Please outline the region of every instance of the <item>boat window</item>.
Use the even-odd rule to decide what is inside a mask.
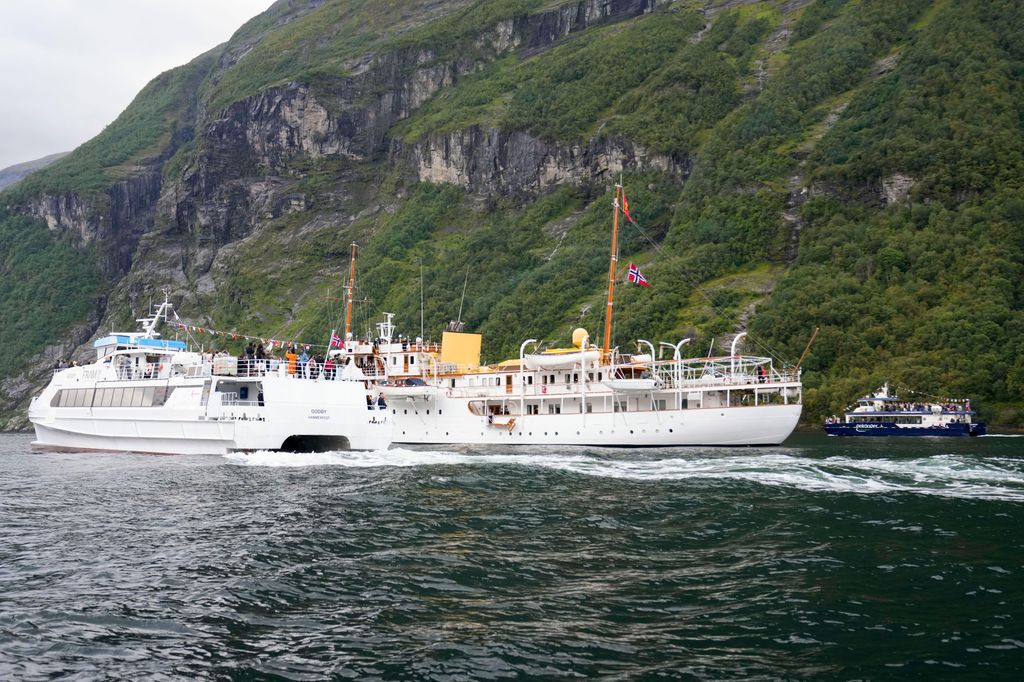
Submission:
[[[141,406],[148,407],[153,405],[153,400],[155,391],[155,387],[145,387],[143,390],[143,395],[142,399]]]
[[[113,394],[111,398],[111,406],[119,407],[123,404],[122,400],[124,389],[122,388],[113,388]]]
[[[576,373],[574,373],[573,376],[573,383],[578,383],[579,381],[579,375]]]
[[[552,403],[548,405],[548,414],[560,414],[560,405]]]
[[[96,390],[91,388],[89,389],[84,389],[83,391],[84,395],[83,406],[88,407],[92,407],[95,391]]]
[[[532,385],[533,383],[533,376],[531,375],[526,376],[527,384]]]
[[[415,357],[414,355],[410,355],[409,358],[409,364],[411,365],[415,364]]]
[[[556,380],[555,375],[550,375],[549,378],[549,383],[554,384]]]
[[[653,401],[653,406],[655,410],[664,411],[666,408],[666,400],[661,399]]]
[[[546,385],[548,383],[547,379],[547,375],[542,375],[542,384]]]
[[[456,381],[454,378],[450,380],[450,387],[455,389]]]
[[[592,413],[593,411],[593,405],[589,403],[586,406],[586,412],[588,413]]]

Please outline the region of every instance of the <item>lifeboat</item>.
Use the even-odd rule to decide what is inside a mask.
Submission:
[[[569,369],[583,365],[594,366],[600,361],[601,351],[596,349],[582,350],[576,348],[568,349],[551,349],[538,354],[527,354],[524,358],[527,370],[548,370]]]
[[[653,378],[619,378],[602,381],[602,385],[616,392],[632,393],[633,392],[648,392],[656,389],[657,385],[657,380]]]
[[[378,386],[379,390],[390,400],[402,398],[427,400],[434,396],[434,388],[426,384],[423,380],[416,378],[407,378],[391,383],[382,384]]]

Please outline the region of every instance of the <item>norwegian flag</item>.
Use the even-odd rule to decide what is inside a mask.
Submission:
[[[631,282],[644,287],[649,287],[650,285],[644,275],[639,270],[635,264],[630,263],[629,269],[627,277],[627,282]]]
[[[341,338],[337,335],[335,330],[332,330],[329,348],[330,349],[341,345]]]

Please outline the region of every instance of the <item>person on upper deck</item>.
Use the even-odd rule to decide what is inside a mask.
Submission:
[[[300,372],[302,377],[309,378],[308,368],[308,364],[310,357],[304,348],[299,358]]]
[[[287,371],[289,375],[296,375],[298,371],[298,357],[293,346],[288,346],[288,347],[285,353],[285,358],[287,362]]]

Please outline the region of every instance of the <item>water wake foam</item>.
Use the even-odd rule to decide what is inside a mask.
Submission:
[[[371,452],[285,453],[275,452],[234,453],[225,456],[232,464],[261,467],[337,466],[353,468],[484,465],[510,465],[548,469],[589,476],[642,481],[732,480],[818,492],[869,494],[913,493],[955,498],[1024,501],[1024,464],[1018,460],[999,458],[984,460],[974,457],[951,454],[901,459],[874,459],[843,457],[815,458],[800,456],[799,450],[783,448],[746,450],[741,454],[725,454],[720,450],[698,450],[668,454],[626,453],[580,449],[576,452],[552,448],[533,448],[512,454],[394,449]]]

